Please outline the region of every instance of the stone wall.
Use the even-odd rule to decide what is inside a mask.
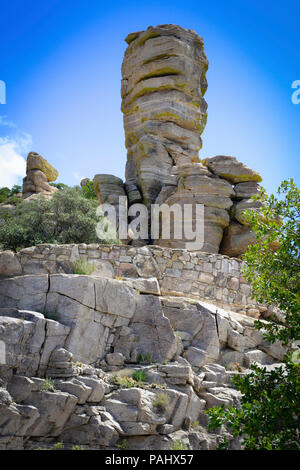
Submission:
[[[139,247],[112,245],[108,246],[94,244],[90,245],[48,245],[44,244],[22,250],[18,253],[4,252],[0,253],[0,275],[4,276],[28,274],[43,274],[74,273],[73,263],[80,258],[85,258],[95,265],[96,275],[108,278],[157,278],[161,295],[185,296],[199,300],[209,301],[220,307],[258,318],[262,313],[266,318],[269,313],[268,308],[258,304],[251,296],[251,289],[241,272],[242,260],[218,254],[211,254],[200,252],[192,252],[182,249],[167,249],[156,246]]]

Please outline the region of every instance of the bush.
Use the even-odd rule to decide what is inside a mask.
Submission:
[[[170,448],[170,450],[188,450],[188,446],[181,440],[175,440]]]
[[[145,371],[141,370],[137,370],[132,376],[134,380],[136,380],[138,382],[146,382],[148,378],[147,373]]]
[[[15,185],[11,188],[13,189],[9,189],[8,187],[4,187],[0,188],[0,203],[9,203],[8,199],[11,198],[12,198],[18,193],[22,192],[21,186]],[[15,200],[19,198],[16,198],[12,200]],[[15,202],[9,202],[12,204]]]
[[[41,386],[40,391],[49,391],[54,392],[55,390],[54,384],[54,380],[47,378],[47,380],[46,378]]]
[[[63,442],[58,442],[54,444],[53,449],[54,450],[62,450],[64,449],[64,445]]]
[[[97,196],[94,189],[93,181],[89,181],[85,184],[87,185],[82,186],[82,192],[85,198],[88,199],[97,199]]]
[[[76,274],[89,275],[95,272],[96,268],[96,265],[88,262],[87,258],[82,258],[80,259],[75,261],[73,264],[74,273]]]
[[[151,353],[147,352],[145,353],[140,353],[137,359],[138,364],[139,363],[146,364],[152,364],[158,362],[152,357]]]
[[[240,407],[227,406],[214,407],[207,411],[209,418],[209,429],[213,431],[223,426],[236,438],[241,438],[243,447],[247,450],[300,450],[300,406],[299,402],[300,372],[299,346],[300,342],[300,228],[300,191],[292,180],[282,182],[278,190],[278,195],[268,196],[264,189],[254,198],[262,202],[262,208],[248,212],[247,216],[249,224],[256,236],[256,243],[250,245],[244,256],[244,274],[252,287],[252,296],[259,302],[278,307],[284,315],[284,319],[276,317],[269,318],[269,322],[255,321],[255,327],[262,332],[264,339],[271,344],[279,340],[288,346],[288,351],[283,360],[283,365],[272,370],[254,364],[250,366],[251,372],[244,376],[236,375],[232,380],[233,385],[242,394]],[[228,442],[225,438],[218,448],[228,449]]]
[[[170,398],[168,394],[164,393],[161,393],[157,395],[153,402],[153,406],[156,408],[159,413],[163,413],[166,409],[168,405],[170,402]]]
[[[32,201],[22,201],[8,217],[3,216],[5,223],[0,228],[0,242],[4,249],[11,249],[15,251],[22,248],[36,245],[42,243],[55,243],[59,244],[78,243],[107,243],[98,239],[96,232],[96,224],[102,219],[96,215],[96,210],[98,205],[96,200],[86,199],[79,188],[66,188],[63,190],[57,191],[49,201],[41,196]]]
[[[129,448],[129,442],[125,439],[121,439],[116,445],[117,448],[121,450],[128,450]]]

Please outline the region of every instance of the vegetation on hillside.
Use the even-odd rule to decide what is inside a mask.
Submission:
[[[41,243],[55,243],[59,244],[68,243],[113,243],[118,241],[113,239],[99,240],[96,233],[96,224],[102,219],[96,215],[96,211],[98,204],[95,199],[87,199],[81,189],[77,187],[73,188],[64,187],[63,190],[56,192],[51,199],[47,200],[41,196],[31,201],[21,200],[16,209],[8,213],[0,211],[0,218],[2,222],[0,226],[0,243],[3,249],[11,249],[15,251],[24,247],[32,246]]]
[[[17,185],[14,185],[11,189],[7,187],[4,187],[0,188],[0,204],[11,204],[15,205],[22,201],[19,197],[15,196],[22,192],[21,186]]]
[[[248,250],[244,256],[245,264],[245,275],[252,286],[254,295],[257,300],[273,306],[278,306],[285,315],[285,320],[272,319],[268,325],[259,321],[256,322],[256,328],[263,331],[266,339],[271,343],[279,340],[289,345],[289,351],[284,358],[284,365],[273,370],[269,371],[264,367],[253,365],[251,373],[243,377],[236,376],[233,381],[238,390],[242,393],[241,408],[230,407],[214,407],[208,411],[210,427],[213,431],[223,425],[236,437],[241,437],[244,448],[249,450],[300,449],[300,404],[299,400],[300,384],[300,356],[299,352],[300,336],[300,192],[292,180],[282,182],[278,190],[279,198],[272,195],[268,197],[264,190],[255,198],[263,202],[263,207],[248,214],[249,222],[256,235],[257,241]],[[226,448],[228,443],[224,442],[221,448]]]

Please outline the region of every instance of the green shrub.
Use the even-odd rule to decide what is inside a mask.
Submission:
[[[129,388],[136,387],[137,383],[136,382],[132,377],[124,376],[118,376],[114,375],[113,377],[112,375],[110,379],[111,383],[112,383],[121,387],[122,388]]]
[[[116,445],[116,447],[122,450],[126,450],[129,449],[129,444],[127,440],[125,439],[121,439]]]
[[[71,450],[84,450],[81,446],[77,445],[73,445]]]
[[[110,381],[115,385],[117,385],[122,388],[131,388],[136,387],[141,388],[145,388],[145,385],[143,380],[136,380],[135,378],[127,376],[119,376],[113,375],[115,376],[111,376]]]
[[[146,382],[148,378],[147,373],[145,371],[141,370],[137,370],[132,376],[134,380],[136,380],[138,382]]]
[[[21,200],[18,198],[14,198],[16,194],[17,194],[23,191],[22,190],[21,186],[15,185],[11,188],[13,189],[9,189],[8,187],[4,187],[0,188],[0,203],[9,203],[14,204],[12,201],[18,200]],[[11,198],[13,200],[11,201],[12,202],[7,201]]]
[[[153,405],[157,410],[160,413],[166,412],[165,411],[167,407],[170,402],[170,398],[168,394],[164,393],[161,393],[157,395],[153,401]]]
[[[174,441],[171,447],[170,446],[170,450],[188,450],[188,446],[187,445],[183,443],[183,441],[179,439],[180,440],[174,440]]]
[[[1,188],[0,189],[0,203],[4,203],[10,195],[10,189],[7,187],[3,187]]]
[[[82,193],[86,199],[97,199],[97,196],[94,189],[93,181],[89,181],[85,184],[87,185],[82,186]]]
[[[55,381],[50,378],[46,378],[41,386],[40,391],[55,391],[54,382]]]
[[[62,450],[64,449],[64,445],[63,442],[58,442],[54,444],[53,449],[54,450]]]
[[[96,211],[98,204],[96,200],[86,199],[79,188],[65,188],[64,190],[56,192],[50,200],[47,200],[41,196],[32,201],[22,201],[10,215],[5,219],[6,223],[0,226],[0,243],[4,249],[11,249],[15,251],[21,248],[32,246],[42,243],[55,243],[59,244],[78,243],[106,243],[106,240],[99,240],[96,233],[96,224],[102,219],[96,215]]]
[[[138,364],[139,363],[146,364],[152,364],[157,362],[152,356],[149,352],[145,353],[140,353],[137,359]]]
[[[90,275],[95,272],[96,268],[96,265],[88,262],[87,258],[82,258],[80,259],[75,261],[73,264],[74,273],[77,274]]]

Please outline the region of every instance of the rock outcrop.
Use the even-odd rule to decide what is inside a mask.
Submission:
[[[240,395],[230,382],[234,373],[246,374],[251,363],[255,362],[269,368],[276,367],[285,354],[285,347],[278,343],[269,346],[254,326],[254,319],[218,308],[212,304],[191,300],[186,293],[179,297],[162,295],[152,287],[150,279],[117,280],[90,276],[61,274],[49,275],[42,274],[7,278],[0,281],[0,345],[5,345],[0,351],[0,449],[63,448],[116,449],[123,445],[130,449],[170,449],[175,441],[181,440],[189,449],[214,449],[225,436],[229,440],[231,449],[241,448],[239,442],[222,429],[217,433],[208,432],[205,410],[215,405],[239,406]],[[143,374],[143,381],[135,380],[135,373]]]
[[[175,25],[161,25],[154,28],[150,27],[145,31],[130,34],[126,39],[128,45],[122,65],[122,110],[124,114],[124,125],[127,151],[126,180],[135,180],[140,188],[146,204],[154,203],[163,185],[176,185],[176,178],[172,176],[172,167],[180,164],[199,161],[198,152],[202,145],[200,136],[205,126],[207,105],[203,97],[207,88],[206,75],[208,64],[204,51],[203,40],[194,32]]]
[[[43,194],[44,197],[51,196],[56,190],[56,188],[49,185],[49,182],[52,182],[56,180],[58,176],[58,171],[46,160],[41,156],[34,152],[29,152],[27,159],[26,176],[23,180],[23,198],[27,199],[27,198],[36,194]]]
[[[159,25],[126,37],[128,45],[122,67],[122,106],[127,150],[126,181],[111,175],[97,174],[92,182],[100,204],[110,203],[119,211],[119,196],[127,196],[128,207],[141,202],[147,206],[165,203],[166,208],[190,206],[194,210],[186,216],[194,229],[200,218],[204,228],[204,242],[200,248],[187,250],[190,239],[186,233],[177,234],[178,220],[174,214],[170,239],[165,239],[160,231],[151,239],[132,240],[132,244],[149,246],[50,245],[46,244],[25,248],[17,253],[0,251],[0,449],[132,449],[172,449],[176,442],[189,449],[214,450],[225,437],[231,449],[241,449],[241,442],[221,427],[215,434],[209,431],[206,410],[214,406],[240,406],[240,394],[231,382],[234,374],[247,374],[253,362],[272,370],[282,363],[287,347],[279,342],[267,343],[262,333],[255,328],[256,318],[266,323],[273,310],[256,302],[241,271],[242,260],[228,257],[240,256],[255,239],[243,211],[261,207],[252,198],[259,190],[260,175],[232,156],[220,156],[199,160],[198,153],[201,147],[201,134],[205,126],[207,105],[203,97],[207,88],[206,73],[208,65],[201,38],[194,32],[175,25]],[[30,153],[27,160],[27,173],[23,186],[23,197],[29,200],[39,193],[51,198],[55,189],[48,184],[57,178],[58,172],[38,154]],[[93,275],[74,275],[74,261],[83,258],[94,265]],[[200,205],[205,210],[200,214],[195,209]],[[80,186],[91,182],[85,177]]]

